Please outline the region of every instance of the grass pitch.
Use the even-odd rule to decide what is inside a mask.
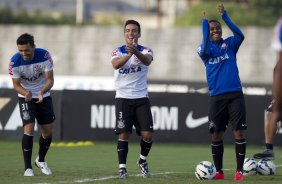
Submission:
[[[133,142],[129,142],[129,151],[127,163],[127,167],[129,178],[121,180],[117,178],[118,174],[118,165],[116,149],[116,142],[94,142],[94,145],[82,146],[79,144],[63,144],[52,146],[49,151],[46,160],[53,173],[51,176],[44,176],[37,167],[33,166],[35,177],[24,177],[23,158],[21,150],[21,145],[20,141],[0,141],[0,184],[66,184],[81,183],[86,184],[90,183],[101,184],[170,184],[176,184],[219,183],[223,184],[230,183],[239,183],[232,180],[235,172],[235,154],[233,145],[225,145],[224,161],[225,175],[226,180],[216,181],[217,180],[203,181],[197,180],[194,174],[195,167],[200,161],[207,160],[212,161],[210,147],[210,145],[198,145],[171,143],[154,143],[148,159],[149,166],[152,176],[146,179],[142,177],[136,163],[139,156],[139,143]],[[271,176],[265,176],[257,175],[245,177],[242,183],[251,184],[263,184],[270,182],[273,184],[280,184],[282,180],[282,150],[276,147],[275,150],[276,158],[275,163],[277,167],[275,175]],[[247,157],[251,157],[256,152],[261,151],[262,147],[254,146],[247,146]],[[33,161],[37,155],[38,147],[38,142],[34,140]]]

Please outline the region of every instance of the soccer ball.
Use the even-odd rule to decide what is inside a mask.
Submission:
[[[195,173],[196,177],[200,180],[210,180],[214,178],[212,177],[214,177],[216,173],[216,169],[214,165],[211,162],[207,161],[203,161],[199,163],[196,167]]]
[[[257,172],[261,175],[274,175],[276,168],[275,163],[270,160],[263,159],[259,161],[258,160]]]
[[[255,159],[251,158],[245,158],[243,168],[243,175],[246,176],[253,175],[257,173],[257,161]]]

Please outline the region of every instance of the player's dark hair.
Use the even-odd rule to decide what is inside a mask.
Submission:
[[[138,22],[134,20],[128,20],[125,22],[124,29],[125,29],[128,24],[133,24],[137,26],[138,28],[138,33],[141,33],[141,27],[139,23],[140,22]]]
[[[221,27],[221,24],[218,20],[212,19],[208,21],[210,22],[208,23],[210,23],[214,22],[219,24]]]
[[[30,44],[30,46],[34,47],[35,46],[34,41],[34,37],[31,35],[27,33],[23,33],[25,34],[20,35],[17,40],[16,43],[17,41],[17,45],[21,45]]]

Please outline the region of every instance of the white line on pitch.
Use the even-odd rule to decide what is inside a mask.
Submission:
[[[56,184],[56,183],[60,184],[69,183],[82,183],[89,182],[100,181],[112,179],[116,179],[119,177],[115,175],[116,176],[109,176],[97,178],[88,178],[82,179],[71,181],[65,181],[51,182],[53,183],[52,184]],[[163,173],[153,173],[150,175],[166,175],[180,173],[182,172],[165,172]],[[129,176],[134,177],[142,177],[142,174],[137,174],[133,175],[129,175]],[[47,183],[46,182],[42,183],[35,183],[38,184],[51,184],[51,183]]]
[[[119,177],[115,175],[116,176],[109,176],[97,178],[90,178],[80,179],[72,181],[61,181],[49,183],[43,182],[45,183],[34,183],[37,184],[57,184],[74,183],[80,183],[91,182],[107,180],[113,179],[117,179]],[[151,173],[151,175],[166,175],[175,174],[188,173],[186,172],[165,172],[163,173]],[[131,175],[128,176],[135,177],[142,177],[142,174],[133,174]],[[276,165],[276,167],[282,167],[282,164],[278,164],[280,165]],[[235,170],[233,169],[222,169],[225,170]]]

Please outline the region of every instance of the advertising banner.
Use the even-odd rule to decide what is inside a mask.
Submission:
[[[154,140],[160,142],[176,142],[199,143],[210,143],[210,135],[208,131],[208,111],[209,95],[196,93],[155,93],[153,92],[149,94],[151,101],[151,110],[153,115],[155,132],[154,136]],[[114,132],[115,124],[115,119],[114,92],[100,91],[63,91],[62,127],[62,139],[67,140],[116,140]],[[270,96],[265,96],[245,95],[247,110],[247,121],[248,127],[247,136],[248,144],[263,144],[264,137],[263,128],[264,110],[270,102]],[[224,136],[225,143],[234,143],[231,127],[228,127],[227,131]],[[134,132],[132,139],[138,139]],[[275,136],[279,141],[281,134]]]
[[[21,139],[23,134],[23,124],[20,116],[20,112],[19,108],[18,99],[17,93],[12,89],[1,89],[0,92],[0,139],[4,139],[15,140]],[[61,126],[60,122],[61,116],[60,109],[61,111],[61,91],[54,91],[52,94],[54,109],[56,117],[56,119],[54,125],[53,139],[56,140],[60,140],[61,138]],[[40,128],[36,123],[35,130],[35,139],[39,138],[40,134]]]
[[[116,141],[116,136],[114,132],[115,124],[115,107],[114,105],[115,91],[98,91],[76,90],[63,90],[61,91],[53,91],[52,95],[56,117],[54,132],[54,140],[65,141],[83,141],[87,140],[98,141]],[[208,129],[208,111],[209,95],[206,93],[193,92],[187,93],[180,89],[179,93],[165,92],[150,92],[151,110],[153,115],[154,125],[154,142],[170,142],[199,143],[210,144],[210,135]],[[1,89],[0,94],[0,139],[21,139],[23,130],[19,112],[18,98],[13,89]],[[271,95],[245,95],[247,111],[247,122],[248,128],[246,135],[248,144],[252,144],[263,145],[264,141],[263,123],[264,117],[264,110],[269,104],[271,99]],[[224,142],[233,144],[234,142],[231,127],[228,127],[224,137]],[[275,138],[275,144],[281,144],[282,138],[282,132],[280,127]],[[131,140],[140,140],[134,131]],[[36,126],[35,138],[39,137],[39,127]]]

